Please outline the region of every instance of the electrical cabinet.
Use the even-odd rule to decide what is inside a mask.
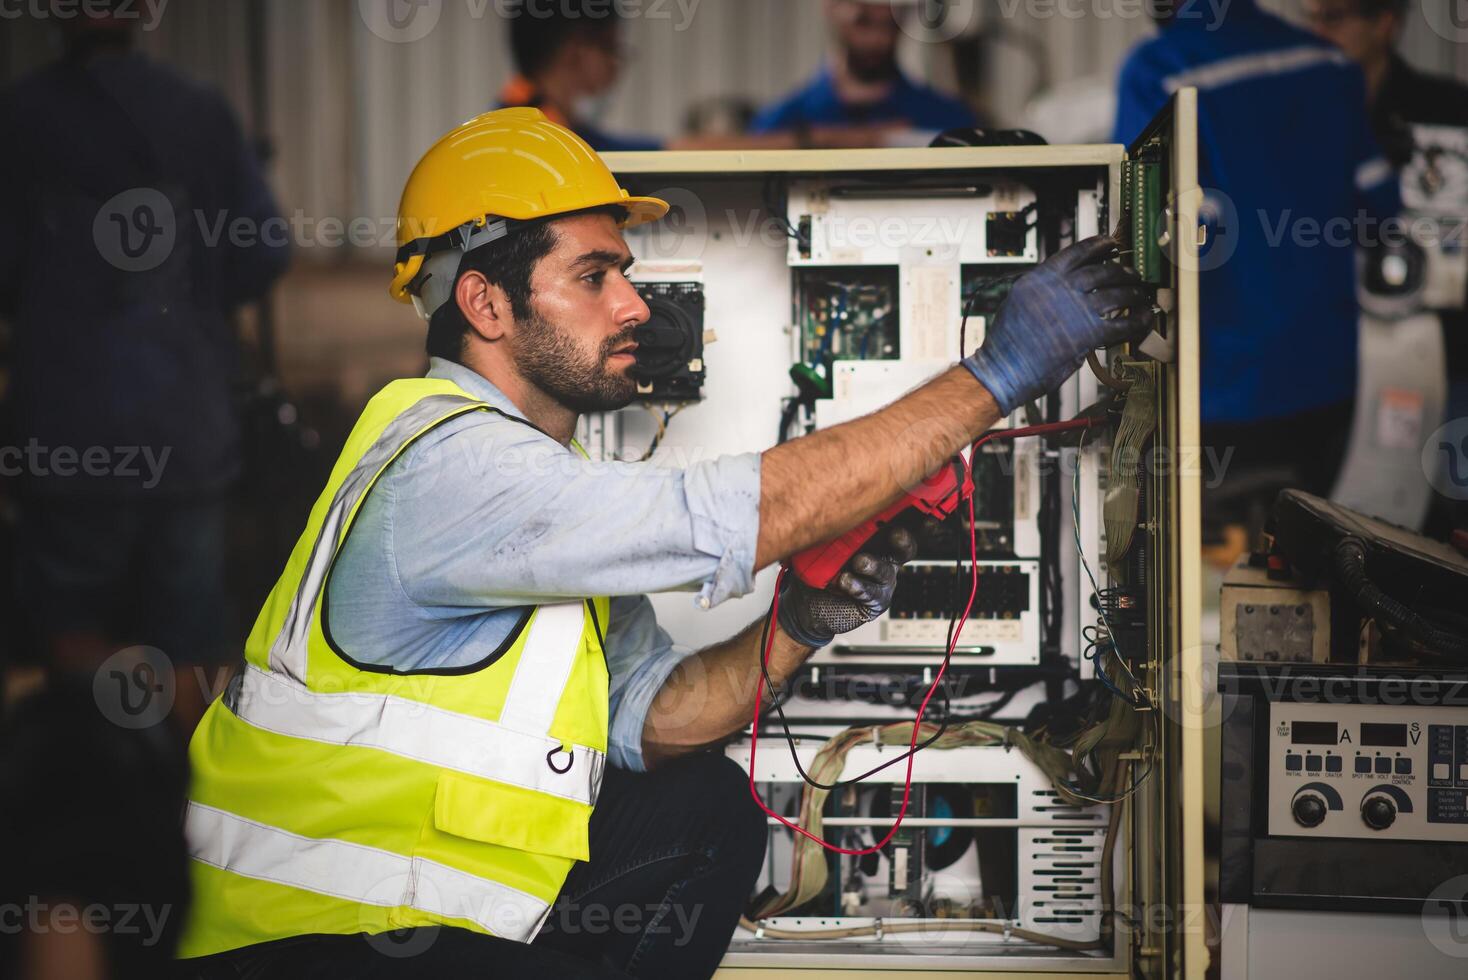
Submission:
[[[1013,282],[1061,246],[1107,231],[1124,241],[1123,260],[1157,288],[1158,330],[1143,343],[1106,352],[1056,392],[1019,410],[971,455],[975,504],[926,531],[918,558],[905,568],[890,612],[816,653],[761,721],[757,758],[747,731],[725,750],[752,773],[767,806],[861,855],[828,853],[771,819],[767,864],[719,976],[832,976],[867,970],[911,977],[982,971],[1021,975],[1201,976],[1208,962],[1204,921],[1198,472],[1187,449],[1198,446],[1198,246],[1195,93],[1184,88],[1134,146],[1089,146],[607,154],[608,163],[632,192],[666,198],[674,208],[665,221],[629,231],[636,280],[699,330],[697,344],[666,335],[667,373],[631,409],[585,420],[580,436],[593,454],[679,465],[725,453],[756,451],[879,408],[975,349]],[[689,649],[719,641],[767,613],[775,574],[766,570],[751,595],[702,611],[686,593],[653,597],[662,625]],[[914,758],[907,818],[880,850],[903,796],[905,766],[890,765],[857,784],[816,790],[800,772],[850,776],[890,761],[906,748],[916,705],[933,685],[975,574],[979,585],[920,733],[939,732]]]

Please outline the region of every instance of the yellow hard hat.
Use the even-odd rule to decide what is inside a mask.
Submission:
[[[484,113],[450,131],[429,149],[411,173],[401,199],[396,228],[398,251],[390,293],[398,302],[411,302],[426,256],[452,248],[464,252],[506,235],[505,220],[524,221],[614,204],[626,209],[625,227],[663,218],[670,207],[663,199],[633,196],[623,189],[595,151],[572,131],[548,120],[540,110],[530,107],[511,107]]]

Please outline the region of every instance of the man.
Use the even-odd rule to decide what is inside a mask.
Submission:
[[[6,394],[12,422],[3,456],[19,497],[19,541],[15,582],[34,643],[52,670],[90,675],[114,652],[140,643],[157,648],[175,665],[221,665],[231,660],[224,572],[226,495],[241,468],[240,440],[234,406],[237,350],[233,311],[263,294],[285,267],[289,242],[265,232],[279,214],[253,152],[224,99],[132,51],[130,27],[137,16],[120,5],[94,4],[61,22],[65,47],[62,59],[17,82],[0,100],[0,127],[12,137],[0,171],[12,200],[9,219],[0,224],[0,311],[14,323],[13,382]],[[181,672],[173,686],[175,715],[186,739],[206,704],[200,680]],[[227,224],[254,232],[212,238],[203,230]]]
[[[1415,147],[1413,125],[1446,126],[1468,130],[1468,85],[1451,78],[1416,71],[1395,50],[1407,17],[1407,0],[1310,0],[1305,7],[1310,28],[1336,45],[1361,67],[1366,83],[1370,115],[1375,134],[1391,164],[1399,171],[1412,160]],[[1440,310],[1449,387],[1447,419],[1468,416],[1468,319],[1459,296],[1460,308]],[[1454,528],[1468,525],[1468,505],[1436,495],[1427,524],[1428,533],[1441,537]],[[1444,237],[1452,236],[1455,226],[1460,233],[1467,215],[1444,222]]]
[[[1289,485],[1328,495],[1343,456],[1352,416],[1358,344],[1354,260],[1358,211],[1380,219],[1396,213],[1396,184],[1367,127],[1361,74],[1337,49],[1259,9],[1253,0],[1236,0],[1216,17],[1195,3],[1160,9],[1164,30],[1132,51],[1121,71],[1115,139],[1129,144],[1178,87],[1198,88],[1200,175],[1209,243],[1199,259],[1202,298],[1202,436],[1223,469],[1205,490],[1205,523],[1259,528],[1279,488]],[[1320,228],[1345,226],[1346,234],[1322,235]]]
[[[511,54],[517,73],[500,92],[501,107],[532,106],[541,109],[551,121],[572,128],[598,152],[662,149],[662,141],[647,135],[611,134],[595,122],[604,111],[606,97],[620,75],[623,60],[621,14],[616,4],[587,0],[571,0],[567,3],[547,4],[531,0],[520,0],[509,6]]]
[[[779,132],[691,134],[664,140],[645,134],[620,134],[607,131],[597,120],[605,113],[608,97],[620,76],[624,58],[622,43],[622,14],[619,5],[602,0],[512,0],[505,13],[510,19],[511,53],[517,72],[500,92],[500,107],[536,107],[554,122],[572,129],[598,151],[703,150],[734,149],[789,149],[799,147],[844,148],[878,145],[895,126],[887,114],[870,124],[849,125],[839,118],[800,127],[782,127]]]
[[[188,815],[197,908],[181,947],[200,977],[217,968],[284,976],[472,976],[492,963],[503,975],[709,977],[719,963],[759,868],[767,832],[737,765],[706,751],[748,724],[759,669],[761,623],[688,657],[673,650],[644,593],[696,587],[703,607],[752,590],[755,571],[866,520],[1019,404],[1058,386],[1093,349],[1146,331],[1150,301],[1105,238],[1075,244],[1020,281],[977,354],[883,411],[763,452],[721,458],[678,469],[585,460],[571,439],[580,413],[625,407],[633,396],[634,330],[650,313],[625,273],[632,261],[621,227],[661,218],[666,202],[629,196],[587,145],[531,108],[491,111],[448,134],[417,165],[402,196],[393,294],[428,318],[429,376],[393,382],[369,403],[249,639],[244,674],[206,715],[191,746],[195,778]],[[816,648],[884,611],[912,541],[899,535],[854,558],[829,592],[788,584],[773,631],[770,673],[781,684]]]
[[[962,102],[909,80],[899,69],[896,56],[899,28],[896,18],[905,14],[888,0],[823,0],[834,46],[828,64],[804,87],[758,114],[752,126],[753,133],[802,132],[821,126],[853,126],[886,127],[892,131],[913,130],[935,133],[958,128],[972,128],[977,124],[973,113]]]
[[[1308,25],[1318,34],[1338,46],[1346,56],[1359,65],[1364,76],[1373,129],[1392,165],[1401,168],[1412,156],[1411,124],[1468,126],[1468,85],[1447,77],[1426,74],[1411,67],[1395,50],[1406,20],[1408,0],[1306,0],[1305,9]]]

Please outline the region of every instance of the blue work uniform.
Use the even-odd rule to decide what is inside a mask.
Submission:
[[[1251,423],[1292,416],[1351,401],[1356,388],[1358,333],[1355,264],[1356,243],[1381,234],[1380,219],[1394,216],[1400,205],[1395,178],[1371,134],[1361,73],[1337,48],[1258,9],[1253,0],[1235,0],[1218,19],[1202,4],[1183,5],[1174,22],[1130,53],[1121,71],[1115,139],[1130,144],[1179,87],[1198,88],[1199,165],[1209,243],[1201,256],[1202,342],[1202,418],[1205,423]]]
[[[857,125],[906,122],[912,129],[939,132],[949,129],[976,126],[976,120],[971,110],[962,102],[929,87],[914,83],[900,73],[885,98],[877,102],[857,105],[841,102],[829,68],[823,68],[809,83],[784,99],[762,110],[751,123],[751,133],[767,133],[802,129],[817,126]]]

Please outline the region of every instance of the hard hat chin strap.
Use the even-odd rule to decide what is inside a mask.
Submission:
[[[509,223],[504,219],[492,219],[483,223],[469,222],[441,236],[416,239],[398,250],[397,261],[404,262],[416,254],[425,256],[419,271],[407,287],[416,310],[426,320],[451,297],[464,256],[470,251],[505,237],[510,233]]]

